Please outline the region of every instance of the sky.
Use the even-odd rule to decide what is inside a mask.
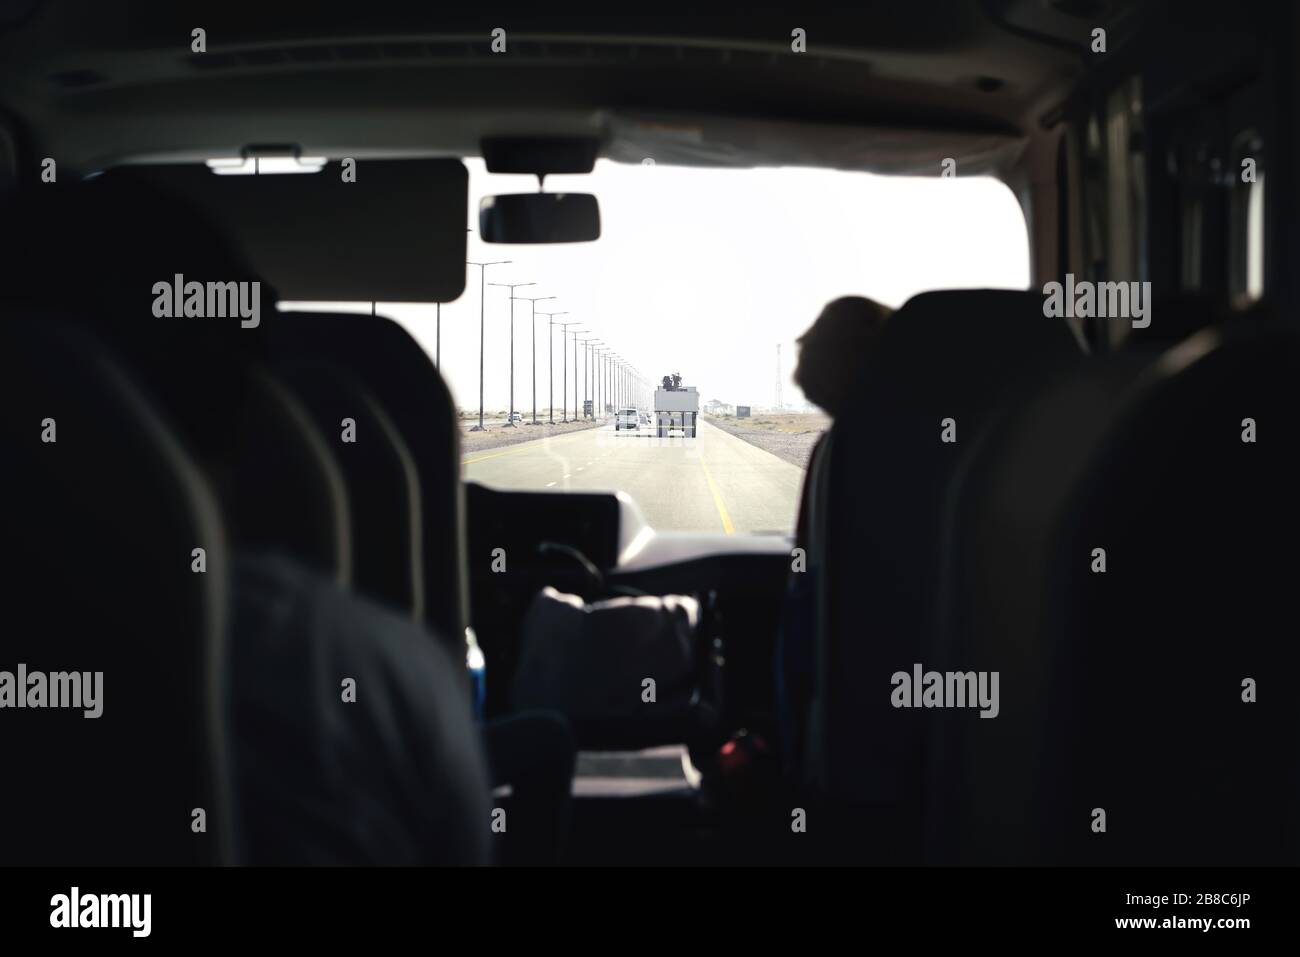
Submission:
[[[790,378],[797,358],[795,339],[809,326],[825,303],[842,295],[865,295],[894,308],[924,290],[969,287],[1028,288],[1030,275],[1027,231],[1022,213],[1009,188],[992,178],[893,177],[805,168],[717,169],[621,164],[601,159],[591,174],[546,177],[547,192],[592,192],[601,204],[602,236],[596,242],[546,245],[486,244],[477,235],[478,204],[485,194],[537,191],[536,177],[487,174],[480,159],[469,158],[468,258],[472,261],[512,260],[487,269],[487,283],[536,283],[515,289],[516,297],[556,296],[536,304],[537,313],[565,311],[555,321],[580,322],[585,334],[605,341],[653,382],[674,371],[700,390],[702,399],[765,407],[775,403],[778,343],[783,403],[801,408],[804,400]],[[460,408],[477,410],[479,390],[480,269],[469,266],[463,295],[441,307],[442,371]],[[510,393],[510,290],[486,286],[484,403],[488,412],[507,409]],[[514,302],[514,407],[532,413],[530,302]],[[432,304],[378,303],[377,311],[402,323],[432,356],[435,351],[435,308]],[[537,316],[537,408],[547,407],[547,321]],[[561,330],[554,330],[556,407],[562,378]],[[369,310],[369,304],[313,303],[310,308]],[[564,352],[572,407],[572,329]]]

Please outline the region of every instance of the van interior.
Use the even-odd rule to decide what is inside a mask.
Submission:
[[[597,14],[505,5],[489,11],[262,5],[0,1],[0,148],[4,587],[11,625],[0,644],[0,751],[19,774],[0,787],[0,863],[27,865],[455,864],[678,865],[1293,865],[1300,861],[1300,753],[1293,593],[1299,525],[1296,191],[1281,171],[1294,166],[1297,9],[1127,0],[920,0],[835,11]],[[1015,199],[1028,284],[937,282],[894,304],[877,337],[837,357],[858,371],[807,462],[789,466],[731,434],[762,417],[703,412],[700,427],[656,435],[659,365],[633,353],[656,331],[619,326],[615,301],[574,316],[597,340],[546,325],[567,294],[497,262],[580,255],[625,235],[618,202],[583,178],[640,168],[729,182],[754,170],[795,168],[896,182],[985,179]],[[509,303],[511,327],[488,328],[490,391],[510,373],[509,414],[484,418],[481,309],[503,310],[517,277],[558,302]],[[648,289],[673,282],[671,246],[717,224],[704,202],[635,267]],[[561,371],[540,416],[527,397],[528,310]],[[641,380],[604,403],[585,363],[602,339]],[[814,205],[809,222],[864,221],[887,236],[911,228],[870,208]],[[756,243],[816,246],[817,235],[758,218],[742,225]],[[730,483],[767,481],[758,454],[783,481],[778,519]],[[582,486],[568,452],[588,440],[611,479]],[[786,413],[763,340],[756,405]],[[871,294],[869,270],[834,276],[841,295]],[[571,415],[591,433],[530,438]],[[562,458],[567,485],[524,465]],[[563,807],[537,812],[547,773]],[[717,315],[743,344],[749,315]],[[794,395],[788,349],[776,380]],[[976,245],[1001,243],[974,219]],[[715,284],[732,282],[721,251]]]

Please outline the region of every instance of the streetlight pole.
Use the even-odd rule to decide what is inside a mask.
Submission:
[[[582,378],[583,390],[582,417],[586,419],[586,410],[589,399],[588,392],[588,383],[590,367],[590,354],[592,337],[588,337],[582,341],[583,349],[583,373]]]
[[[588,330],[575,330],[574,337],[575,377],[575,420],[579,420],[578,407],[578,347],[579,343],[578,332],[585,332]],[[584,342],[587,340],[580,340]]]
[[[480,266],[480,397],[479,424],[469,431],[485,431],[483,410],[484,406],[484,347],[485,337],[484,330],[485,320],[484,315],[485,273],[488,266],[503,264],[508,264],[512,261],[500,261],[481,263],[467,261],[467,265]]]
[[[564,338],[567,334],[569,326],[580,326],[577,321],[568,323],[558,323],[562,330],[562,342],[561,346],[562,360],[562,423],[567,424],[567,371],[567,355],[565,348],[566,344]],[[574,331],[575,341],[575,378],[576,376],[576,339],[577,333],[584,330],[578,329]]]
[[[536,327],[535,322],[537,315],[535,308],[536,302],[556,299],[555,295],[544,297],[516,297],[522,300],[530,302],[532,335],[532,401],[533,409],[532,424],[537,426],[536,387]]]
[[[554,345],[553,332],[555,316],[568,314],[566,310],[552,313],[541,313],[548,318],[548,347],[549,351],[548,372],[548,419],[550,424],[554,424],[553,411],[553,367]]]
[[[593,375],[592,361],[599,345],[603,344],[602,340],[589,338],[586,359],[586,368],[587,372],[586,383],[590,396],[592,408],[592,419],[596,420],[596,407],[597,403],[596,390],[596,380]]]
[[[535,285],[534,282],[512,284],[494,283],[490,285],[505,287],[510,290],[509,304],[510,318],[510,400],[506,427],[515,427],[513,421],[514,411],[514,351],[513,347],[514,341],[514,308],[513,303],[515,299],[514,290],[519,287]]]
[[[605,415],[604,388],[604,375],[605,357],[608,344],[604,344],[596,350],[596,401],[599,408],[598,418],[604,419]]]

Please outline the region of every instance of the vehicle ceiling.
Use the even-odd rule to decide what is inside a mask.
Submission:
[[[489,17],[410,10],[387,16],[372,2],[338,12],[325,5],[262,4],[251,17],[231,5],[88,0],[0,0],[0,91],[23,142],[84,172],[120,163],[233,155],[251,144],[295,144],[312,156],[476,155],[486,135],[595,135],[602,139],[602,155],[618,160],[713,165],[813,165],[892,172],[934,168],[936,157],[955,156],[967,172],[1005,168],[1088,71],[1090,30],[1104,25],[1112,52],[1136,31],[1145,12],[1138,0],[913,0],[824,13],[773,16],[751,6],[730,15],[680,16],[657,4],[652,17],[544,16],[495,4]],[[490,30],[507,29],[507,53],[490,52]],[[190,52],[190,30],[206,29],[207,53]],[[791,30],[807,30],[807,53],[791,52]]]

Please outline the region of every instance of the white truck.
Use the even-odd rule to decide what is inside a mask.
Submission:
[[[695,438],[699,405],[699,394],[697,388],[681,386],[681,375],[676,373],[662,378],[662,386],[654,391],[654,422],[657,437],[668,437],[672,431],[681,430],[685,437]]]

